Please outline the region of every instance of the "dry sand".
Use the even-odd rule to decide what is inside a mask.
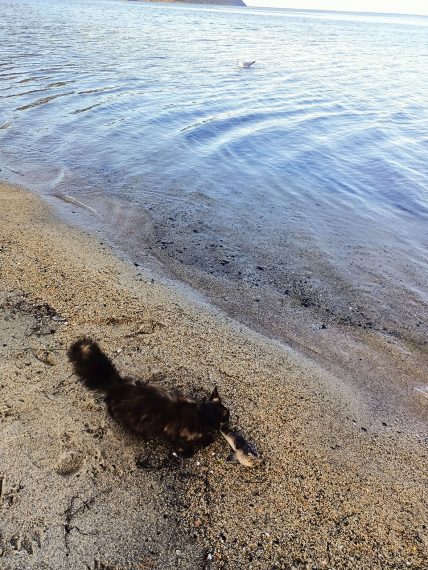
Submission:
[[[42,200],[18,188],[2,185],[0,236],[0,353],[2,362],[0,384],[0,568],[6,570],[41,569],[106,570],[198,569],[379,568],[428,569],[428,511],[426,401],[422,399],[414,421],[390,410],[387,417],[381,415],[361,387],[325,370],[287,347],[257,335],[157,277],[120,260],[94,237],[59,222]],[[83,333],[93,336],[113,358],[121,371],[145,377],[156,375],[161,384],[190,394],[208,392],[216,383],[232,414],[232,419],[259,447],[266,462],[254,471],[224,461],[229,451],[221,439],[189,460],[175,459],[167,445],[139,439],[125,432],[108,417],[102,403],[78,384],[65,357],[68,344]],[[367,332],[369,350],[377,349]]]

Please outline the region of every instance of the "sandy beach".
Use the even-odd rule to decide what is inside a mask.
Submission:
[[[334,345],[338,329],[329,328],[321,345],[308,344],[304,353],[259,335],[146,269],[121,260],[100,240],[59,220],[42,199],[19,188],[0,185],[2,222],[0,229],[0,350],[2,365],[0,385],[0,568],[6,570],[56,570],[255,569],[328,568],[377,569],[428,568],[427,399],[414,393],[412,386],[423,383],[423,353],[413,359],[411,347],[367,330],[348,332],[344,343]],[[109,418],[101,401],[78,384],[65,355],[68,345],[83,333],[96,339],[122,372],[144,378],[155,377],[162,386],[196,396],[209,393],[215,384],[231,412],[231,421],[258,445],[265,462],[254,470],[226,462],[229,451],[222,438],[190,459],[175,458],[166,444],[129,435]],[[330,345],[328,368],[316,356]],[[343,361],[354,374],[345,375]]]

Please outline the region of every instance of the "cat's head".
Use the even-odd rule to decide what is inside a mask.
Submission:
[[[217,387],[215,387],[209,399],[202,402],[200,406],[200,415],[202,420],[207,427],[213,430],[218,430],[228,425],[230,413],[227,407],[222,404]]]

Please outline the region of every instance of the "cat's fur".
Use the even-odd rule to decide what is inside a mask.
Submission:
[[[196,401],[171,394],[158,385],[136,379],[121,376],[112,362],[100,348],[98,344],[89,338],[81,338],[71,345],[68,351],[68,356],[78,377],[88,389],[103,393],[106,405],[111,415],[125,427],[139,434],[165,436],[175,444],[177,451],[187,456],[193,453],[195,446],[207,445],[213,441],[215,434],[229,422],[229,411],[222,403],[216,387],[209,400]]]

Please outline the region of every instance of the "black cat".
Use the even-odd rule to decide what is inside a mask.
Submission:
[[[97,343],[88,338],[82,338],[73,343],[68,351],[68,356],[80,380],[88,389],[101,392],[105,395],[104,399],[110,414],[125,427],[139,434],[163,436],[172,441],[178,452],[186,456],[192,455],[196,447],[209,445],[221,428],[227,426],[229,419],[229,411],[222,403],[216,387],[208,400],[195,401],[171,394],[158,385],[136,379],[121,376],[112,362],[102,351]]]

